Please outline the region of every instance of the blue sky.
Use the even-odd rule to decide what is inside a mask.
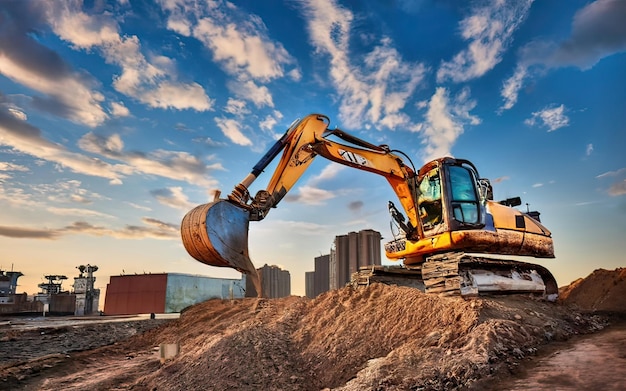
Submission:
[[[417,166],[436,156],[450,155],[474,161],[483,177],[491,178],[497,200],[517,196],[541,212],[542,222],[554,233],[556,259],[536,261],[549,268],[562,286],[599,268],[626,267],[626,91],[626,1],[436,1],[432,0],[362,1],[311,0],[208,2],[185,0],[135,1],[1,1],[0,8],[0,269],[23,271],[19,292],[35,293],[45,274],[76,276],[78,264],[98,264],[96,287],[104,288],[110,275],[171,272],[238,278],[236,271],[201,265],[186,254],[177,229],[186,211],[211,199],[215,188],[227,195],[294,120],[310,113],[325,113],[335,126],[376,144],[387,144],[410,155]],[[329,252],[334,236],[371,227],[390,239],[387,201],[396,199],[383,178],[333,164],[319,157],[282,203],[261,222],[250,224],[250,253],[255,265],[276,264],[292,272],[292,293],[304,295],[304,272],[313,270],[313,257]],[[252,185],[251,194],[265,186],[271,173],[267,172]]]

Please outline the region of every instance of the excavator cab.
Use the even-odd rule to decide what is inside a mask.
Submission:
[[[480,183],[484,184],[486,180],[478,181],[476,170],[472,164],[466,160],[447,158],[443,158],[429,163],[422,168],[419,173],[417,186],[418,190],[417,204],[423,236],[428,237],[450,230],[467,229],[479,229],[484,227],[485,208],[484,203],[486,196],[483,192]]]

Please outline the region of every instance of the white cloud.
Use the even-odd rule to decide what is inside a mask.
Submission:
[[[305,185],[298,188],[297,194],[292,193],[287,195],[284,199],[289,202],[296,202],[305,204],[310,205],[321,205],[328,200],[336,197],[336,194],[330,191],[318,188],[311,186]]]
[[[88,209],[76,208],[68,208],[52,207],[48,207],[46,210],[51,213],[58,215],[65,216],[70,216],[93,217],[102,217],[113,218],[113,216],[107,214],[92,210]]]
[[[139,39],[135,36],[121,36],[118,31],[119,27],[116,21],[106,13],[94,15],[88,14],[81,9],[81,4],[71,2],[58,6],[52,3],[46,3],[48,20],[56,34],[62,39],[71,43],[78,49],[89,50],[96,48],[101,52],[107,62],[117,65],[121,68],[121,74],[114,79],[113,84],[116,90],[152,107],[182,109],[193,109],[197,111],[211,110],[212,102],[198,83],[187,83],[178,81],[178,74],[173,60],[163,56],[154,56],[149,60],[142,54]]]
[[[626,175],[626,167],[615,171],[610,171],[597,175],[596,178],[613,177],[622,175]]]
[[[274,107],[272,96],[269,90],[266,86],[260,85],[251,80],[245,81],[231,81],[227,83],[230,90],[240,99],[250,100],[258,108],[266,106],[270,107]]]
[[[126,201],[125,202],[125,203],[136,209],[142,210],[145,211],[149,211],[153,210],[149,207]]]
[[[224,109],[225,112],[238,116],[241,116],[245,115],[250,114],[250,110],[246,106],[246,101],[232,98],[229,98],[226,106]]]
[[[128,108],[121,102],[112,102],[110,103],[111,109],[111,114],[115,117],[126,117],[130,115],[130,112]]]
[[[240,123],[233,119],[229,119],[221,117],[216,117],[215,121],[217,125],[225,136],[230,139],[233,143],[244,146],[248,146],[252,145],[252,141],[248,138],[241,132],[240,127],[241,127]]]
[[[368,121],[378,127],[395,128],[400,126],[411,127],[410,118],[401,111],[425,75],[426,67],[420,63],[410,63],[403,60],[389,38],[383,37],[369,53],[365,54],[362,66],[357,66],[350,50],[349,39],[354,16],[349,10],[340,6],[333,0],[316,1],[302,1],[304,18],[308,21],[307,26],[311,42],[317,52],[329,56],[329,75],[339,97],[339,118],[347,129],[362,129]]]
[[[589,143],[591,144],[587,144],[585,154],[587,155],[585,156],[590,156],[593,152],[594,149],[593,144]]]
[[[94,127],[105,121],[108,117],[100,105],[104,98],[94,87],[95,82],[87,78],[78,72],[71,70],[56,54],[42,46],[24,33],[25,36],[15,36],[10,39],[15,41],[12,46],[7,45],[0,49],[0,73],[15,82],[46,95],[33,98],[32,104],[39,109],[59,115],[75,122]],[[44,62],[51,57],[57,60],[50,63],[47,69],[33,63]],[[12,114],[21,120],[25,120],[24,112],[12,110]],[[21,51],[28,51],[22,55]]]
[[[259,127],[263,130],[269,132],[271,132],[278,122],[279,120],[283,118],[283,117],[282,113],[276,110],[274,110],[272,114],[268,114],[259,124]],[[277,138],[281,137],[277,134]]]
[[[217,181],[208,175],[211,171],[224,169],[219,163],[207,165],[198,158],[186,152],[181,151],[155,150],[148,153],[133,151],[125,151],[123,143],[119,135],[115,134],[107,137],[97,135],[93,133],[88,133],[81,138],[78,144],[83,150],[125,163],[111,166],[110,170],[124,175],[139,174],[155,175],[176,180],[184,181],[196,185],[211,187],[216,185]]]
[[[531,117],[523,121],[530,126],[535,126],[535,125],[547,127],[549,133],[563,127],[569,126],[569,118],[565,113],[565,107],[563,104],[559,106],[549,108],[545,108],[537,112],[533,112]]]
[[[196,206],[194,203],[191,203],[183,192],[181,187],[170,187],[163,189],[157,189],[150,192],[155,198],[158,202],[162,204],[176,209],[180,209],[186,212]]]
[[[476,125],[480,123],[480,119],[469,112],[476,106],[476,102],[470,99],[469,88],[465,88],[453,99],[450,98],[448,90],[443,87],[438,87],[428,103],[428,107],[425,117],[426,121],[422,124],[421,129],[425,137],[424,142],[426,145],[424,149],[424,161],[428,161],[432,159],[451,155],[451,149],[457,139],[464,131],[464,125]]]
[[[589,69],[602,59],[611,55],[626,51],[626,2],[619,0],[597,0],[586,5],[575,14],[572,23],[571,35],[565,40],[559,43],[547,40],[536,40],[529,43],[519,50],[518,63],[514,74],[504,84],[501,94],[504,99],[504,103],[501,109],[510,109],[516,102],[519,91],[523,86],[524,79],[539,74],[545,74],[547,70],[561,67],[576,66],[583,70]]]
[[[442,82],[449,79],[458,82],[464,82],[482,76],[496,66],[502,59],[502,55],[511,41],[513,34],[525,19],[527,15],[533,0],[522,0],[509,2],[498,0],[491,0],[488,5],[478,8],[474,8],[471,15],[463,19],[460,23],[461,34],[464,39],[469,41],[468,47],[455,55],[451,61],[443,61],[437,72],[437,81]]]
[[[335,178],[338,174],[347,167],[334,163],[332,163],[325,166],[323,170],[316,176],[315,176],[309,180],[308,184],[312,186],[318,186],[321,182]]]
[[[500,111],[507,110],[511,108],[517,103],[519,90],[522,88],[524,78],[526,77],[527,72],[527,68],[523,66],[518,65],[514,73],[511,77],[504,81],[501,91],[501,95],[504,99],[504,104],[501,106]]]
[[[0,160],[0,171],[20,171],[25,172],[30,170],[25,166],[8,162],[1,162]]]
[[[228,84],[229,89],[241,99],[250,100],[258,107],[265,105],[273,107],[272,98],[266,87],[258,85],[289,75],[294,81],[302,76],[297,68],[286,71],[287,67],[293,64],[295,60],[280,43],[272,40],[261,18],[253,14],[244,14],[234,3],[218,0],[203,4],[190,0],[160,0],[161,7],[168,15],[168,28],[182,35],[191,36],[199,40],[213,55],[213,60],[219,64],[225,72],[233,76],[238,82]],[[244,91],[239,90],[243,87]]]
[[[122,173],[131,171],[130,167],[123,165],[113,165],[98,159],[72,152],[60,145],[49,141],[43,138],[39,129],[23,121],[17,119],[0,108],[0,145],[5,145],[15,150],[35,157],[40,159],[58,164],[60,168],[67,168],[75,172],[109,179],[111,184],[117,184],[121,183]]]

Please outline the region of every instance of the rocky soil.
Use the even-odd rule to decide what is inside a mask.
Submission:
[[[427,295],[410,288],[377,284],[359,289],[346,288],[325,293],[313,300],[297,297],[274,299],[210,300],[187,309],[180,317],[144,331],[153,319],[134,324],[102,324],[103,328],[82,330],[76,326],[39,334],[31,331],[22,334],[0,327],[0,389],[25,390],[318,390],[479,390],[501,385],[552,346],[604,329],[626,312],[626,302],[623,293],[626,288],[626,274],[622,268],[614,271],[599,270],[563,289],[559,303],[550,303],[525,295],[465,299]],[[94,334],[110,344],[114,335],[117,342],[101,347],[86,346],[82,348],[64,342],[38,353],[40,347],[55,340],[70,341],[93,339]],[[163,343],[180,344],[180,354],[166,362],[159,359],[158,346]],[[124,327],[135,332],[122,333]]]

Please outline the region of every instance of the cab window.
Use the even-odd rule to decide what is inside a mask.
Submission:
[[[422,225],[424,230],[428,230],[432,229],[443,221],[442,210],[441,182],[438,168],[436,168],[429,171],[422,179],[419,184],[419,190],[420,194],[418,200],[418,208]]]
[[[450,166],[449,170],[451,186],[451,201],[452,215],[454,219],[462,223],[475,224],[479,222],[479,202],[474,179],[470,171],[462,166]]]

